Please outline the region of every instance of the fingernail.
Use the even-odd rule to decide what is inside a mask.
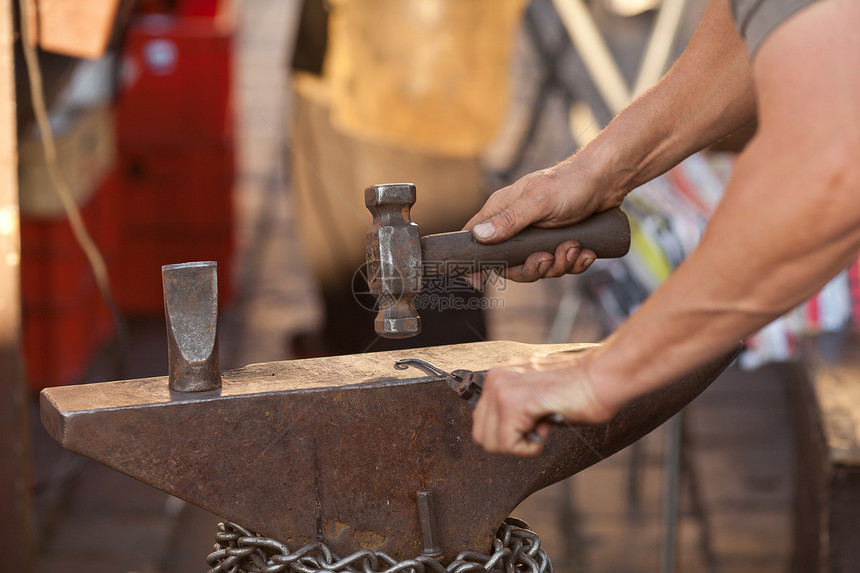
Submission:
[[[588,259],[584,259],[582,264],[584,268],[588,268],[594,261],[594,259],[592,258],[586,258]]]
[[[572,247],[567,250],[566,255],[566,259],[568,263],[573,262],[577,255],[579,251],[579,247]]]
[[[489,222],[485,222],[477,225],[473,229],[473,234],[477,237],[483,239],[487,239],[491,238],[495,235],[496,231],[493,224]]]

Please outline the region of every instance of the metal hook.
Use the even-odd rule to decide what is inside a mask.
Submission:
[[[444,371],[421,359],[408,358],[395,361],[394,369],[404,370],[411,366],[419,368],[432,375],[446,378],[450,375]]]

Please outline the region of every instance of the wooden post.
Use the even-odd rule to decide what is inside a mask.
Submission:
[[[3,548],[3,568],[10,571],[29,572],[33,570],[33,548],[32,477],[27,395],[20,350],[21,307],[20,300],[20,232],[18,202],[16,114],[14,79],[14,33],[12,0],[0,0],[0,469],[0,536]]]
[[[809,338],[803,345],[802,362],[793,384],[795,395],[797,430],[794,533],[792,571],[799,573],[831,573],[854,572],[860,560],[860,444],[860,331],[847,331],[836,333],[825,333]]]

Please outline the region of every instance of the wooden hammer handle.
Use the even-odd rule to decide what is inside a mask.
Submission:
[[[630,226],[626,215],[618,207],[594,215],[576,224],[559,228],[545,228],[529,227],[505,242],[494,244],[479,244],[469,230],[423,236],[420,240],[425,274],[434,274],[433,269],[444,268],[444,274],[454,274],[475,270],[475,265],[496,263],[512,266],[520,265],[533,253],[543,251],[553,253],[559,244],[569,240],[577,240],[582,247],[594,251],[598,258],[617,258],[626,255],[630,246]]]

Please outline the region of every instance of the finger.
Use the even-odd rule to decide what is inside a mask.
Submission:
[[[472,230],[474,226],[493,217],[515,200],[515,191],[512,184],[494,192],[487,200],[479,211],[464,225],[463,230]]]
[[[475,417],[473,431],[473,437],[477,443],[483,447],[488,451],[497,451],[498,446],[496,440],[497,413],[496,412],[496,379],[498,372],[493,369],[489,369],[485,378],[482,393],[475,410]]]
[[[553,254],[546,252],[537,252],[530,255],[522,265],[506,268],[503,274],[504,278],[520,282],[533,282],[543,277],[546,272],[553,265]]]
[[[538,203],[523,199],[512,203],[490,217],[474,225],[471,230],[477,241],[485,243],[497,243],[509,239],[531,224],[542,219],[545,215]]]
[[[524,391],[522,381],[522,375],[511,369],[505,367],[492,370],[493,376],[485,379],[483,392],[479,403],[484,402],[486,415],[484,425],[482,429],[483,445],[487,451],[503,453],[516,453],[520,455],[534,455],[536,451],[533,446],[523,442],[525,430],[530,429],[533,423],[522,409]]]
[[[587,356],[594,348],[593,346],[583,346],[585,347],[574,348],[546,353],[537,352],[532,355],[525,361],[520,361],[526,363],[533,369],[541,370],[550,367],[557,368],[576,364],[579,361]]]
[[[483,447],[485,447],[485,432],[487,412],[487,404],[483,402],[483,397],[479,400],[473,413],[473,418],[472,437],[474,441]]]
[[[579,357],[573,353],[569,354],[559,354],[555,355],[547,356],[536,356],[531,359],[530,366],[532,370],[541,371],[551,369],[557,369],[576,364]]]
[[[547,206],[546,193],[536,192],[536,189],[545,187],[544,180],[537,172],[523,177],[513,184],[494,193],[479,213],[469,221],[466,228],[471,229],[478,242],[492,243],[503,242],[533,223],[544,220],[547,215]]]
[[[496,428],[497,436],[495,441],[498,445],[495,451],[523,456],[537,456],[541,451],[544,437],[532,433],[535,421],[522,410],[518,412],[512,409],[503,417],[499,417],[500,422]]]
[[[522,358],[520,359],[513,359],[506,362],[505,365],[513,372],[521,374],[526,371],[531,370],[531,358]]]
[[[572,272],[576,274],[582,273],[589,268],[596,259],[596,254],[592,251],[588,249],[582,249],[579,254],[573,267]]]
[[[554,255],[553,263],[544,274],[544,278],[559,277],[564,275],[570,273],[576,262],[581,250],[580,244],[576,241],[566,241],[557,246]]]
[[[524,434],[520,434],[517,439],[510,448],[504,450],[504,452],[524,457],[536,457],[541,453],[546,436],[539,436],[540,441],[533,441],[526,438]]]
[[[542,424],[536,423],[540,418],[534,414],[535,405],[534,391],[530,389],[528,393],[520,397],[516,402],[518,406],[518,411],[512,411],[503,427],[499,427],[500,433],[499,441],[502,445],[501,452],[530,457],[538,455],[542,450],[548,431],[538,429]]]
[[[561,368],[575,363],[575,359],[570,357],[557,358],[555,357],[534,357],[530,363],[531,369],[537,371],[541,371]]]
[[[472,435],[473,441],[482,446],[484,443],[484,430],[483,432],[485,417],[484,409],[479,399],[479,401],[473,413],[472,420]]]
[[[485,279],[484,274],[481,270],[476,272],[462,275],[463,279],[475,290],[480,291],[484,288],[486,282]]]
[[[551,431],[552,425],[546,422],[539,422],[536,427],[532,430],[533,434],[537,436],[539,440],[534,443],[541,445],[545,444]]]

